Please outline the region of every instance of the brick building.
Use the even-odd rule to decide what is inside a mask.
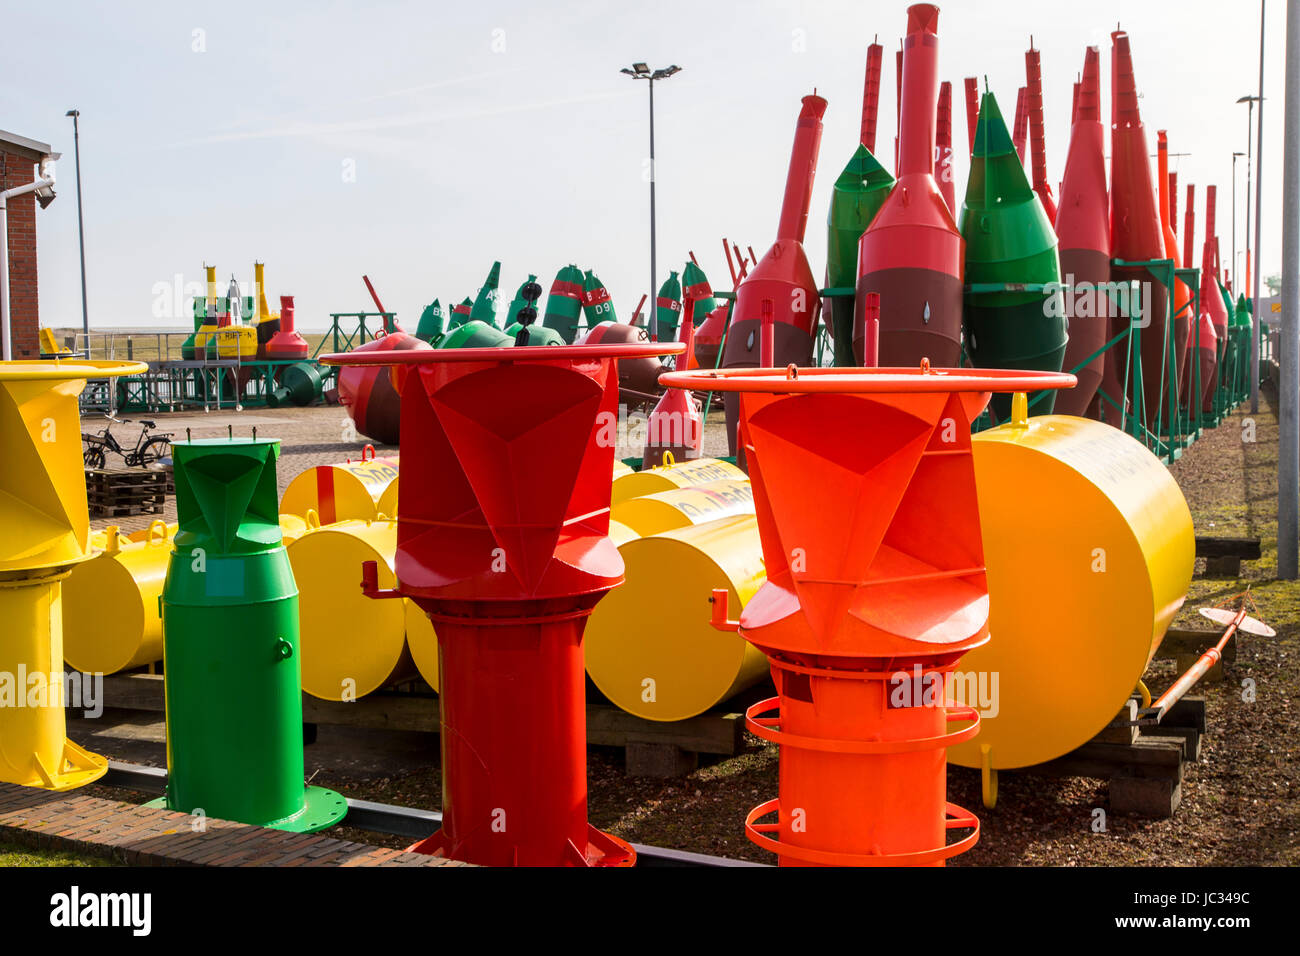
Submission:
[[[11,340],[14,359],[36,358],[40,356],[36,232],[36,197],[32,192],[7,200]],[[36,167],[44,157],[58,158],[49,145],[0,130],[0,191],[28,184],[37,178]]]

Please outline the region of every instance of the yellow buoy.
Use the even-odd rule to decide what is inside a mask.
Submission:
[[[716,458],[702,458],[656,467],[638,472],[615,476],[612,489],[612,502],[617,503],[633,497],[720,480],[747,480],[747,475],[736,466]]]
[[[349,520],[310,530],[286,547],[299,593],[302,683],[304,691],[323,700],[354,700],[402,677],[407,661],[403,600],[366,598],[360,587],[363,562],[376,561],[380,588],[393,588],[397,582],[393,569],[397,533],[395,521],[368,522]]]
[[[399,476],[394,476],[378,498],[376,507],[377,515],[391,519],[397,519]]]
[[[290,514],[279,514],[279,522],[283,540],[287,543],[300,537],[310,529],[306,517]]]
[[[733,616],[739,612],[766,579],[756,518],[745,514],[631,540],[619,546],[626,565],[626,581],[598,603],[584,632],[586,670],[601,692],[624,711],[652,720],[671,721],[693,717],[762,679],[769,672],[766,657],[736,633],[719,631],[710,626],[712,589],[727,589]]]
[[[375,521],[381,512],[390,518],[395,517],[396,505],[394,496],[391,513],[379,505],[389,485],[395,485],[398,472],[398,459],[394,457],[377,458],[369,457],[361,460],[318,466],[303,471],[290,482],[281,499],[280,512],[305,517],[309,510],[315,510],[322,525],[348,520]]]
[[[57,791],[88,784],[107,772],[107,759],[89,752],[66,738],[65,705],[90,704],[89,700],[70,699],[69,691],[80,690],[64,672],[62,588],[73,566],[92,558],[84,467],[77,438],[81,431],[77,399],[89,378],[104,378],[145,373],[148,366],[139,362],[51,361],[0,361],[0,535],[0,781]]]
[[[619,459],[615,459],[613,466],[613,476],[614,480],[627,475],[634,474],[635,470],[629,465]]]
[[[611,509],[611,516],[641,535],[650,535],[741,514],[754,514],[753,492],[749,481],[725,479],[626,499],[613,505]]]
[[[419,673],[435,692],[440,691],[440,661],[436,634],[432,623],[426,613],[413,602],[408,599],[402,599],[407,642],[411,657]]]
[[[1006,424],[975,436],[973,451],[990,600],[990,642],[965,654],[953,695],[982,711],[980,733],[969,742],[948,748],[949,759],[962,766],[992,770],[1028,766],[1059,757],[1087,741],[1113,719],[1131,693],[1184,600],[1193,570],[1195,543],[1190,513],[1180,490],[1166,468],[1136,440],[1110,426],[1081,418],[1052,415]]]
[[[64,657],[70,667],[86,673],[110,674],[162,660],[163,654],[163,634],[159,603],[172,550],[168,525],[160,520],[152,522],[144,540],[121,545],[111,537],[107,547],[91,560],[76,565],[63,587]]]
[[[609,536],[614,542],[616,546],[620,546],[629,541],[639,536],[638,533],[626,525],[612,518],[609,523]]]

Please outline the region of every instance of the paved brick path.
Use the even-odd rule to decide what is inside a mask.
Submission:
[[[68,792],[56,793],[9,784],[0,784],[0,839],[40,849],[67,851],[143,866],[402,866],[421,867],[466,865],[429,856],[335,839],[323,834],[298,834],[208,818],[204,832],[192,832],[191,815]]]

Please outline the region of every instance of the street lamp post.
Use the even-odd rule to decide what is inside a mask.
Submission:
[[[1260,108],[1257,121],[1256,140],[1256,165],[1255,176],[1256,182],[1255,237],[1254,242],[1255,264],[1251,294],[1254,306],[1253,313],[1251,347],[1251,413],[1258,413],[1259,408],[1260,352],[1261,339],[1260,292],[1260,282],[1262,270],[1261,256],[1262,208],[1261,199],[1263,179],[1262,174],[1263,145],[1262,140],[1263,127],[1265,12],[1265,0],[1261,0],[1260,25],[1259,82],[1257,98]]]
[[[1237,205],[1236,201],[1237,189],[1236,167],[1238,158],[1247,154],[1235,150],[1232,154],[1232,255],[1231,263],[1232,273],[1232,282],[1235,289],[1238,285],[1237,278]]]
[[[1254,146],[1253,133],[1253,112],[1255,103],[1259,100],[1258,96],[1248,95],[1239,98],[1236,102],[1240,104],[1244,103],[1248,105],[1246,168],[1247,178],[1245,196],[1245,248],[1248,277],[1252,270],[1253,261],[1251,255],[1252,248],[1251,241],[1251,198],[1252,178],[1251,161]],[[1242,288],[1237,283],[1234,275],[1234,292],[1239,294]]]
[[[645,62],[633,63],[632,68],[624,68],[619,71],[637,80],[644,79],[648,81],[649,93],[650,187],[650,274],[648,330],[651,339],[657,341],[658,337],[657,310],[655,306],[657,294],[655,187],[656,174],[654,144],[654,110],[653,87],[655,81],[665,79],[680,71],[680,67],[673,65],[667,68],[652,70]]]
[[[87,299],[84,242],[84,232],[79,154],[79,110],[71,109],[65,115],[73,118],[74,130],[74,158],[77,193],[77,206],[80,258],[80,271],[83,318],[83,329],[86,359],[90,359],[90,344]]]

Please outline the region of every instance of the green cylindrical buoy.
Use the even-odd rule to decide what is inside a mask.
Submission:
[[[497,298],[501,263],[495,260],[471,307],[469,319],[484,322],[489,325],[496,327]]]
[[[432,303],[423,310],[417,325],[416,337],[431,344],[435,344],[438,338],[445,333],[447,326],[446,316],[439,300],[435,298]]]
[[[587,330],[605,321],[618,322],[610,295],[602,282],[591,269],[584,273],[582,293],[582,306]]]
[[[274,439],[207,439],[175,444],[173,452],[179,526],[162,595],[168,774],[166,797],[153,803],[173,810],[297,832],[315,832],[337,823],[348,811],[345,799],[333,791],[304,784],[298,594],[279,528],[276,468],[280,442]]]
[[[457,327],[469,321],[473,306],[473,302],[470,298],[466,297],[460,304],[452,307],[448,322],[448,329]]]
[[[856,289],[858,274],[858,251],[861,238],[887,197],[894,184],[894,177],[882,167],[865,145],[860,144],[848,164],[835,182],[828,214],[828,238],[826,283],[828,288]],[[834,344],[834,365],[842,367],[857,365],[853,347],[855,295],[829,297],[831,330]]]
[[[717,308],[717,300],[713,293],[711,285],[704,271],[693,261],[686,261],[682,275],[682,282],[684,301],[684,314],[692,320],[693,328],[697,331],[711,312]]]
[[[985,93],[981,106],[968,186],[958,226],[965,240],[965,281],[967,285],[963,314],[966,348],[975,367],[1060,371],[1068,338],[1056,234],[1038,196],[1032,189],[992,93]],[[1000,422],[1010,417],[1011,395],[995,395],[990,407]],[[1034,405],[1034,414],[1052,414],[1055,394],[1049,392]],[[1005,286],[999,291],[979,291],[980,284]]]
[[[677,271],[671,271],[668,279],[663,282],[658,292],[655,305],[659,341],[676,341],[682,313],[682,286]]]
[[[572,343],[575,339],[582,309],[583,273],[576,265],[571,264],[559,269],[549,293],[542,324],[560,334],[566,343]]]
[[[471,320],[449,331],[438,343],[436,347],[440,349],[507,347],[513,345],[513,339],[506,333],[484,322]]]

